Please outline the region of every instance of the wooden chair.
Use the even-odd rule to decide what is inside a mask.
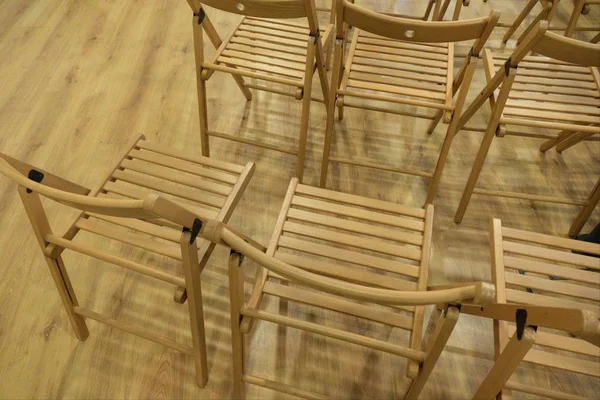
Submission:
[[[511,377],[521,361],[550,368],[553,376],[559,376],[563,370],[600,379],[600,334],[598,318],[600,309],[600,245],[503,227],[500,220],[494,218],[490,224],[490,233],[492,268],[492,279],[495,286],[495,304],[485,309],[466,306],[461,309],[463,313],[494,318],[495,352],[496,361],[475,395],[473,399],[510,398],[510,390],[556,399],[583,400],[583,396],[572,393],[564,393],[552,388],[524,384]],[[517,309],[503,315],[494,310],[505,303],[509,303]]]
[[[503,38],[503,42],[507,43],[508,41],[530,13],[539,1],[542,8],[540,12],[528,26],[518,39],[516,44],[519,44],[536,25],[539,21],[548,21],[549,25],[559,9],[560,0],[530,0],[519,15],[515,20],[506,33]],[[586,28],[577,28],[577,23],[581,15],[589,13],[590,5],[596,5],[600,4],[600,0],[573,0],[574,8],[567,25],[559,27],[553,27],[548,29],[560,31],[564,31],[566,37],[572,37],[576,30],[597,31],[600,29],[594,27]]]
[[[499,18],[499,13],[493,11],[489,17],[460,21],[426,22],[388,16],[367,10],[343,0],[338,0],[337,25],[332,83],[328,99],[328,113],[320,182],[321,188],[326,186],[329,162],[349,164],[424,177],[432,179],[426,203],[432,202],[448,152],[457,121],[453,116],[460,115],[477,63],[480,52]],[[344,107],[352,107],[432,119],[428,129],[430,134],[442,118],[449,124],[447,135],[434,173],[395,167],[373,163],[330,154],[334,125],[334,106],[338,107],[339,119],[343,118]],[[424,107],[436,110],[435,115],[417,114],[403,110],[385,108],[369,104],[360,105],[347,102],[349,98],[365,99],[381,103]],[[456,76],[454,72],[454,41],[476,40]],[[348,55],[344,64],[345,38],[349,25],[354,27]],[[456,101],[452,100],[458,92]]]
[[[543,20],[513,52],[507,61],[496,60],[490,51],[484,51],[484,62],[487,84],[481,92],[465,111],[457,125],[459,131],[481,106],[488,100],[492,110],[488,125],[461,199],[455,218],[456,223],[461,223],[472,194],[504,197],[582,206],[569,231],[571,237],[579,233],[600,199],[600,179],[587,199],[575,199],[475,188],[480,173],[494,136],[511,135],[529,137],[540,137],[528,132],[507,130],[506,125],[539,129],[554,129],[562,132],[542,144],[541,150],[545,151],[573,134],[591,135],[600,133],[600,110],[597,105],[600,98],[600,75],[597,70],[600,65],[600,46],[564,37],[547,31],[547,22]],[[542,56],[526,56],[531,49]]]
[[[326,396],[253,375],[248,370],[244,361],[243,336],[250,333],[255,320],[262,320],[409,358],[406,374],[414,380],[405,398],[416,399],[424,386],[459,317],[459,303],[471,301],[483,305],[492,295],[490,284],[467,284],[457,287],[427,288],[433,217],[433,205],[420,209],[302,185],[294,178],[289,187],[271,239],[264,254],[221,227],[200,232],[206,238],[230,246],[233,250],[229,263],[230,296],[233,349],[234,389],[233,398],[244,398],[244,382],[305,398],[322,399]],[[267,296],[335,312],[390,327],[410,331],[409,343],[392,343],[372,338],[365,335],[329,326],[321,321],[310,321],[264,310]],[[434,314],[429,326],[436,326],[432,337],[424,344],[422,340],[425,304],[451,303],[442,314]],[[259,265],[249,299],[244,302],[244,273],[241,267],[241,255],[249,257]]]
[[[0,172],[17,183],[19,194],[72,326],[78,339],[84,341],[89,334],[85,319],[93,319],[194,357],[197,385],[204,388],[208,377],[200,275],[216,244],[204,240],[194,241],[197,226],[182,220],[176,213],[218,221],[227,221],[245,189],[254,170],[254,165],[250,162],[244,167],[207,158],[190,155],[148,142],[143,135],[129,146],[117,164],[96,188],[91,190],[0,153]],[[177,301],[188,301],[193,343],[189,345],[176,342],[161,335],[80,306],[72,286],[61,255],[64,250],[71,250],[140,273],[176,286]],[[76,239],[80,230],[148,251],[158,257],[168,257],[182,262],[184,277],[113,254]],[[42,203],[42,196],[81,211],[64,235],[53,233]],[[156,214],[149,208],[154,202],[165,203],[166,211]]]
[[[209,136],[236,141],[290,154],[297,155],[296,175],[301,181],[303,177],[313,78],[315,69],[319,74],[322,91],[325,99],[329,91],[325,68],[325,54],[330,47],[332,24],[320,28],[314,0],[209,0],[203,1],[187,0],[194,13],[192,21],[194,36],[197,87],[198,93],[202,155],[209,156]],[[206,83],[216,71],[231,73],[248,102],[253,98],[250,89],[262,90],[292,97],[302,101],[302,109],[298,149],[283,148],[255,140],[209,130],[208,123]],[[245,16],[229,35],[222,41],[203,8],[202,4],[228,12]],[[205,61],[204,52],[203,27],[216,50],[211,60]],[[284,89],[267,85],[244,82],[244,77],[282,85]],[[287,21],[294,18],[307,18],[308,25]]]

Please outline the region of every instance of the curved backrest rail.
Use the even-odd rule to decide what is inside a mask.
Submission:
[[[589,43],[563,36],[551,32],[547,32],[533,48],[534,52],[558,60],[587,67],[600,67],[600,44]]]
[[[410,42],[443,43],[471,40],[481,38],[492,17],[487,17],[458,21],[422,21],[385,15],[357,6],[345,0],[338,0],[343,6],[338,3],[338,9],[342,14],[342,21],[349,25],[374,34],[394,39]]]
[[[144,200],[128,199],[123,200],[92,197],[54,188],[34,181],[25,176],[6,159],[4,155],[0,154],[0,173],[6,176],[20,185],[43,196],[63,204],[85,211],[97,213],[112,216],[128,218],[153,219],[158,217],[147,211],[144,206]]]
[[[483,305],[492,301],[494,290],[492,285],[488,283],[478,283],[455,288],[431,291],[401,291],[385,289],[380,289],[342,281],[322,276],[290,265],[260,251],[229,230],[223,223],[219,225],[220,232],[216,235],[223,243],[254,261],[265,268],[296,282],[327,292],[359,300],[391,305],[427,305],[445,303],[455,303],[470,302]],[[207,240],[214,240],[215,236],[212,232],[204,236],[204,230],[200,232]]]
[[[204,0],[200,3],[224,11],[246,16],[265,18],[288,19],[308,17],[307,7],[307,3],[311,3],[315,0]]]

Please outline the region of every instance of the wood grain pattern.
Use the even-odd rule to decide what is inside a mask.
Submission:
[[[143,132],[152,143],[201,153],[190,10],[185,1],[99,2],[78,0],[0,1],[0,150],[89,188],[98,182],[131,139]],[[195,386],[193,358],[89,320],[90,337],[83,343],[78,343],[39,251],[14,186],[0,178],[0,398],[86,398],[203,399],[230,398],[232,379],[226,252],[217,248],[202,275],[209,381],[204,390]],[[459,226],[451,221],[482,133],[463,132],[455,138],[437,195],[430,270],[430,284],[490,280],[488,226],[490,217],[501,215],[505,226],[564,236],[577,211],[574,207],[484,196],[469,206],[469,217]],[[404,360],[300,332],[279,335],[273,324],[257,323],[253,332],[254,350],[248,362],[260,378],[289,382],[339,398],[401,398],[408,388]],[[115,315],[152,330],[166,333],[173,340],[190,344],[187,305],[174,304],[170,285],[65,251],[64,256],[80,305]],[[501,190],[542,188],[540,194],[584,199],[598,179],[599,142],[585,142],[562,154],[538,152],[539,140],[508,136],[492,145],[481,177]],[[440,125],[431,136],[426,134],[428,120],[347,108],[343,122],[334,121],[339,134],[335,144],[344,154],[419,170],[433,168],[445,131]],[[248,106],[236,83],[225,73],[216,73],[207,85],[210,125],[216,130],[279,145],[295,143],[301,110],[296,99],[260,91]],[[293,157],[211,137],[212,159],[240,163],[257,161],[256,172],[231,221],[233,227],[267,244],[295,166]],[[420,398],[471,398],[491,365],[493,338],[491,323],[462,315]],[[329,170],[329,188],[421,208],[428,181],[339,164]],[[582,397],[595,398],[600,390],[599,379],[549,373],[544,367],[532,371],[518,370],[521,383],[557,389],[577,386]],[[312,104],[304,183],[318,185],[325,121],[325,108]],[[502,11],[501,21],[511,22],[525,5],[525,0],[472,1],[460,14],[466,18],[489,14],[491,7]],[[392,13],[422,15],[427,2],[357,0],[357,4]],[[178,272],[178,262],[123,246],[108,249],[141,263],[159,262],[170,273]],[[387,331],[335,316],[335,326],[367,330],[382,341],[399,339],[403,332]],[[46,202],[47,210],[65,231],[75,216],[57,204]],[[228,32],[239,20],[216,11],[209,14],[219,32]],[[283,395],[248,384],[248,399],[282,399]],[[266,351],[273,343],[261,343],[261,337],[273,338],[288,361]],[[487,46],[502,52],[502,29],[496,30]],[[470,99],[485,83],[481,68],[475,73]],[[580,24],[598,22],[598,7],[591,7],[589,15],[581,15]],[[487,106],[476,114],[474,124],[481,126],[490,117]],[[589,231],[600,219],[596,208],[583,231]],[[470,42],[456,45],[456,56],[467,54]],[[305,307],[288,308],[291,316],[311,312]],[[555,22],[566,25],[569,12],[556,15]],[[577,31],[574,37],[589,40],[594,34]],[[331,318],[332,314],[321,310],[314,318]],[[560,7],[568,11],[573,3],[563,0]],[[207,61],[215,51],[207,44]],[[530,398],[513,391],[513,399]],[[100,237],[91,243],[107,245]],[[506,54],[515,46],[511,39]],[[257,136],[268,129],[269,137]],[[111,298],[123,299],[116,306]]]

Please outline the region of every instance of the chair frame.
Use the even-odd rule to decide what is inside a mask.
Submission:
[[[456,223],[461,223],[472,194],[477,194],[583,206],[570,227],[569,236],[576,236],[580,231],[600,200],[600,178],[587,199],[576,199],[503,191],[487,190],[475,187],[491,144],[495,136],[503,137],[507,133],[500,122],[513,84],[517,75],[518,64],[526,57],[530,50],[560,61],[574,60],[576,64],[590,68],[595,80],[599,77],[596,65],[600,66],[600,46],[564,37],[547,31],[548,22],[542,21],[531,31],[526,39],[515,49],[506,63],[491,77],[491,53],[484,52],[488,82],[477,98],[471,103],[460,117],[457,130],[462,129],[468,121],[485,102],[489,101],[492,111],[487,127],[483,131],[485,132],[454,219]],[[587,126],[570,123],[558,123],[554,122],[521,120],[517,118],[504,119],[504,125],[510,123],[523,126],[561,130],[558,136],[543,143],[540,149],[544,152],[566,137],[580,133],[591,134],[600,134],[600,126]],[[538,137],[524,132],[510,132],[511,136]],[[600,91],[600,81],[595,82]],[[498,95],[493,94],[501,86]]]
[[[213,0],[187,0],[193,12],[192,24],[195,54],[196,75],[200,123],[201,149],[203,156],[210,157],[209,137],[212,136],[260,147],[297,156],[296,175],[301,181],[304,176],[307,139],[309,124],[310,104],[312,100],[312,80],[316,69],[320,78],[321,89],[325,99],[328,97],[329,85],[326,73],[326,68],[332,34],[329,28],[322,36],[319,25],[315,0],[272,1],[258,0],[221,1]],[[302,102],[302,108],[298,148],[280,147],[259,141],[219,132],[209,130],[206,83],[215,71],[230,73],[248,102],[253,98],[250,88],[293,97]],[[268,75],[269,70],[259,73],[242,70],[234,65],[217,64],[218,60],[240,25],[245,21],[247,16],[251,16],[271,19],[304,17],[308,19],[307,51],[305,67],[302,79],[297,80]],[[243,19],[223,41],[205,12],[202,3],[227,12],[244,15]],[[294,88],[294,93],[279,89],[245,82],[244,77],[257,79]],[[212,60],[206,61],[204,55],[203,29],[216,50]],[[304,2],[304,16],[299,13],[298,6]],[[330,18],[332,24],[335,17],[332,11]]]
[[[538,2],[539,2],[543,8],[517,40],[517,44],[520,44],[522,41],[535,26],[538,22],[546,20],[550,24],[556,14],[560,0],[530,0],[505,34],[502,40],[506,44],[508,41],[530,13]],[[599,0],[573,0],[574,5],[574,9],[569,19],[567,26],[557,27],[549,27],[548,30],[564,31],[566,37],[572,37],[575,31],[598,31],[598,28],[577,28],[577,23],[580,16],[589,12],[589,6],[592,5],[600,4]]]
[[[513,390],[545,397],[578,400],[584,399],[576,395],[509,381],[521,361],[544,360],[540,351],[533,360],[527,360],[527,355],[534,344],[581,352],[586,343],[575,343],[571,337],[562,340],[547,333],[538,331],[538,327],[564,331],[597,347],[600,347],[600,332],[599,315],[569,300],[547,296],[534,295],[530,298],[522,297],[520,304],[507,304],[507,298],[511,303],[515,301],[514,293],[507,294],[506,283],[515,283],[514,278],[505,276],[505,249],[505,238],[522,241],[529,244],[511,242],[510,251],[534,253],[536,248],[530,244],[543,244],[573,251],[581,251],[600,256],[600,248],[594,244],[503,227],[499,219],[491,219],[489,228],[491,256],[492,282],[496,288],[494,301],[496,304],[482,310],[468,305],[462,308],[462,313],[494,319],[494,337],[495,363],[473,397],[475,399],[491,398],[495,397],[499,399],[510,398],[510,391]],[[519,268],[539,274],[557,274],[564,277],[573,277],[580,273],[591,274],[580,269],[548,265],[553,271],[543,269],[546,265],[538,262],[520,263],[511,257],[509,267]],[[503,315],[489,310],[508,306],[516,308],[512,313]],[[565,262],[566,255],[559,256],[549,253],[557,251],[552,250],[541,258],[552,260],[555,256]],[[564,360],[560,368],[570,371],[582,373],[578,368],[573,368]],[[508,323],[513,321],[517,326],[516,331],[511,338]],[[573,291],[573,287],[560,289],[566,294],[566,290]],[[539,285],[539,283],[526,282],[525,285]],[[580,255],[573,255],[573,259],[584,257]],[[585,257],[591,263],[592,257]]]
[[[408,358],[407,375],[414,379],[406,396],[407,399],[416,399],[423,388],[448,340],[460,314],[460,303],[471,301],[476,304],[486,304],[493,295],[489,284],[478,283],[439,287],[427,287],[428,259],[432,230],[433,206],[429,205],[425,212],[425,223],[418,291],[408,291],[368,286],[332,270],[326,276],[288,264],[282,259],[276,258],[275,253],[296,191],[317,196],[333,195],[337,201],[350,197],[357,204],[384,207],[381,202],[314,188],[298,184],[297,179],[293,179],[289,188],[271,240],[266,250],[260,250],[231,235],[222,224],[216,228],[201,232],[207,239],[223,243],[232,248],[228,265],[229,276],[234,383],[233,388],[233,398],[245,398],[245,382],[304,398],[323,399],[327,397],[303,389],[252,375],[244,368],[244,335],[250,335],[255,320],[262,320],[330,337]],[[284,280],[285,285],[281,290],[288,287],[288,281],[321,291],[310,298],[280,292],[279,296],[292,299],[342,312],[351,304],[362,307],[364,313],[368,305],[346,303],[340,297],[384,305],[405,306],[418,305],[415,313],[410,347],[404,347],[316,324],[261,310],[260,305],[263,293],[278,293],[263,289],[269,276]],[[241,262],[245,256],[256,262],[258,266],[249,300],[244,303],[244,273]],[[429,324],[433,333],[422,350],[424,304],[446,304],[431,315]],[[340,279],[328,277],[339,275]]]
[[[326,186],[329,165],[331,161],[423,177],[432,179],[425,204],[432,203],[448,154],[452,139],[457,131],[458,118],[453,117],[461,113],[481,52],[499,17],[499,13],[494,11],[487,17],[464,21],[422,22],[379,14],[356,6],[344,0],[339,0],[337,4],[337,18],[332,83],[327,101],[328,105],[327,121],[321,170],[320,187]],[[332,156],[331,151],[332,138],[334,133],[334,113],[337,105],[339,119],[343,119],[343,107],[348,105],[344,97],[359,97],[394,103],[427,107],[437,109],[427,133],[432,133],[442,117],[449,126],[435,169],[433,173],[393,167]],[[359,26],[361,30],[393,39],[400,39],[398,32],[418,31],[425,35],[425,38],[413,39],[416,43],[436,41],[440,34],[452,32],[462,38],[457,40],[477,39],[456,75],[453,70],[454,60],[453,42],[449,42],[447,67],[445,100],[444,104],[410,98],[393,98],[365,93],[347,91],[345,87],[356,47],[359,33],[356,22],[361,18],[365,20],[366,30]],[[425,117],[421,114],[382,109],[378,107],[364,105],[359,108],[418,117]],[[355,29],[348,56],[344,59],[348,31],[351,24]],[[346,22],[347,9],[351,12],[356,20],[351,23]],[[465,35],[466,30],[478,30],[478,35]],[[458,93],[457,101],[453,103],[453,97]],[[376,27],[385,26],[383,30]]]
[[[18,184],[18,192],[59,294],[67,315],[77,338],[83,342],[90,335],[84,318],[89,318],[173,349],[179,352],[193,356],[196,370],[196,382],[199,387],[204,387],[208,379],[204,322],[200,275],[216,244],[206,241],[196,241],[196,226],[172,212],[195,218],[198,214],[209,219],[213,213],[202,213],[202,208],[196,208],[192,211],[180,205],[157,195],[152,195],[145,199],[116,199],[95,197],[101,193],[106,193],[104,186],[112,181],[114,172],[123,169],[122,163],[131,160],[130,152],[146,147],[143,134],[127,147],[117,163],[98,186],[92,190],[0,153],[0,172]],[[61,254],[67,249],[116,265],[176,286],[176,301],[183,303],[187,298],[191,325],[192,345],[181,344],[161,335],[81,306],[78,302]],[[135,262],[72,241],[80,230],[86,230],[81,224],[89,215],[112,222],[122,221],[123,226],[142,231],[134,220],[157,221],[153,231],[157,232],[169,227],[179,226],[182,231],[179,241],[180,255],[183,267],[184,278]],[[238,202],[253,173],[254,165],[249,162],[245,168],[212,160],[185,156],[160,147],[160,153],[191,161],[204,161],[206,166],[219,167],[234,166],[240,175],[225,203],[217,217],[217,221],[227,221]],[[53,232],[42,203],[42,196],[82,211],[61,237]],[[133,244],[126,239],[119,238],[119,231],[107,226],[106,233],[95,232],[125,243]],[[162,206],[157,214],[151,207],[157,202]],[[147,243],[136,243],[143,248],[149,249],[149,244],[158,242],[151,241]]]

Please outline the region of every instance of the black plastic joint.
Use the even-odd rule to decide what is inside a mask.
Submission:
[[[516,312],[515,320],[516,324],[516,331],[518,340],[521,340],[523,335],[527,320],[527,310],[523,309],[517,309]]]
[[[191,230],[189,228],[185,227],[183,228],[183,232],[191,232],[190,243],[190,245],[194,243],[202,228],[203,224],[201,220],[197,218],[195,218]]]
[[[315,33],[309,33],[309,36],[314,37],[314,43],[316,44],[321,35],[320,31],[318,28]]]
[[[244,255],[240,252],[234,249],[231,249],[230,252],[230,256],[236,254],[239,256],[238,267],[241,266],[244,259]]]
[[[194,16],[198,17],[198,18],[197,22],[199,26],[200,25],[202,24],[204,19],[206,15],[204,10],[202,7],[199,11],[199,13],[194,13]]]
[[[512,67],[512,61],[510,57],[509,57],[505,63],[504,66],[505,74],[508,78],[510,71],[510,69],[513,68],[517,69],[517,66]]]
[[[44,174],[41,172],[34,169],[33,169],[29,171],[28,176],[29,179],[38,183],[41,183],[44,178]],[[33,192],[29,189],[26,189],[27,193],[31,193]]]

